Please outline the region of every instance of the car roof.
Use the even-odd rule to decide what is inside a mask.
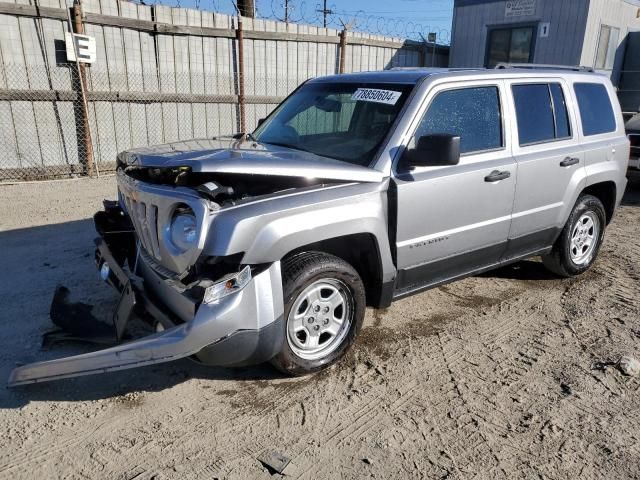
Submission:
[[[605,79],[604,75],[588,71],[576,70],[568,68],[555,68],[551,67],[537,68],[502,68],[498,69],[476,68],[437,68],[415,67],[403,67],[386,70],[331,75],[312,79],[309,82],[343,82],[366,83],[388,83],[417,84],[423,79],[429,77],[453,77],[530,78],[554,76],[572,76],[577,75],[583,77]]]

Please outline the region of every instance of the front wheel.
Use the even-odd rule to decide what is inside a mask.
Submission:
[[[603,204],[599,199],[591,195],[584,195],[579,198],[550,254],[543,256],[543,263],[551,271],[563,277],[570,277],[584,272],[592,265],[596,258],[603,240],[606,223],[606,216]]]
[[[342,357],[354,340],[363,322],[365,310],[365,296],[363,282],[353,267],[340,258],[320,252],[305,252],[283,260],[283,279],[285,310],[285,339],[280,352],[270,361],[277,369],[292,375],[302,375],[320,370],[334,363]]]

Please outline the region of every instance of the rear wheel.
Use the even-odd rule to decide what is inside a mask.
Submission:
[[[591,195],[583,195],[578,200],[550,254],[543,257],[544,265],[553,272],[561,276],[568,277],[580,274],[587,270],[595,261],[603,239],[606,222],[606,216],[603,204],[599,199]]]
[[[365,298],[364,287],[358,274],[353,267],[338,257],[319,252],[306,252],[292,257],[283,261],[283,279],[285,310],[285,340],[279,353],[271,361],[274,366],[283,372],[294,375],[302,375],[320,370],[334,363],[343,356],[355,338],[363,322],[365,309]]]

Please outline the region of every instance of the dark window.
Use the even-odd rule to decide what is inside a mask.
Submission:
[[[552,97],[554,112],[556,131],[556,138],[567,138],[571,136],[571,131],[566,104],[562,88],[560,84],[554,83],[549,85]]]
[[[523,145],[551,140],[555,139],[554,120],[548,84],[533,84],[531,85],[515,85],[512,87],[517,116],[519,143]]]
[[[487,67],[493,68],[500,62],[523,63],[528,63],[532,60],[533,34],[533,26],[526,27],[491,29],[489,33],[487,59]]]
[[[499,148],[503,146],[499,95],[497,87],[477,87],[445,91],[437,94],[430,105],[417,130],[415,138],[426,135],[446,133],[461,136],[460,144],[461,153],[466,153]]]
[[[555,83],[551,84],[539,84],[515,85],[512,88],[517,117],[519,141],[520,145],[526,145],[571,137],[571,130],[564,96],[560,84]]]
[[[606,88],[603,84],[595,83],[575,83],[574,87],[579,107],[583,132],[586,136],[616,131],[616,126],[615,117],[609,96]]]

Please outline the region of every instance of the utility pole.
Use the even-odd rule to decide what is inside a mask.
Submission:
[[[79,56],[77,46],[74,38],[72,38],[74,51],[76,58],[76,66],[79,79],[79,88],[82,100],[81,115],[82,135],[83,139],[82,146],[85,151],[87,172],[92,176],[94,172],[99,178],[99,170],[97,165],[93,156],[93,150],[89,119],[88,105],[86,92],[87,88],[86,71],[86,65],[78,60]],[[70,33],[84,34],[83,14],[81,0],[75,0],[71,9],[67,11]]]
[[[284,22],[287,23],[288,23],[289,11],[289,0],[284,0]]]
[[[335,13],[332,10],[327,8],[327,0],[323,0],[323,9],[319,10],[315,10],[318,12],[323,14],[323,27],[326,28],[327,26],[327,15]]]
[[[254,0],[238,0],[237,5],[238,10],[240,15],[246,17],[251,18],[255,18],[255,5]]]

